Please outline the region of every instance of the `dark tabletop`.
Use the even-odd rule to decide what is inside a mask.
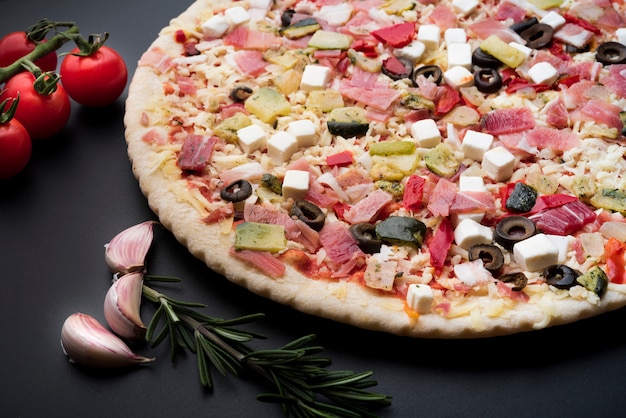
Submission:
[[[0,380],[0,415],[7,417],[190,417],[194,416],[245,417],[282,416],[278,406],[257,402],[256,395],[270,388],[253,377],[215,376],[215,390],[211,393],[202,389],[198,381],[195,355],[180,355],[171,363],[168,345],[135,347],[139,353],[157,357],[156,363],[130,371],[92,371],[70,365],[60,349],[60,332],[64,319],[73,312],[85,312],[104,322],[103,299],[112,279],[104,260],[104,244],[123,229],[149,219],[156,220],[139,189],[127,158],[123,130],[124,96],[115,105],[104,109],[85,109],[74,103],[69,124],[57,137],[36,144],[28,168],[13,180],[0,182]],[[277,347],[303,335],[314,334],[337,370],[372,371],[379,385],[372,389],[393,396],[393,406],[380,412],[384,417],[437,416],[529,417],[544,416],[623,416],[626,404],[626,309],[574,324],[502,338],[463,341],[410,339],[366,331],[303,314],[250,293],[214,273],[193,257],[167,231],[158,231],[148,260],[150,274],[182,277],[181,284],[168,285],[166,293],[180,299],[206,303],[207,313],[226,318],[262,311],[267,316],[251,327],[269,338],[257,344],[259,348]],[[120,51],[132,73],[141,54],[157,36],[159,30],[188,6],[188,1],[138,0],[66,0],[61,2],[0,0],[0,35],[24,29],[41,18],[76,22],[84,35],[109,31],[108,45]]]

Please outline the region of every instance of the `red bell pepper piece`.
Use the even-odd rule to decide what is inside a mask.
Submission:
[[[354,162],[353,155],[350,151],[347,150],[342,152],[331,155],[326,158],[326,162],[328,166],[346,166],[351,164]]]
[[[618,284],[626,283],[626,275],[624,259],[624,253],[626,250],[626,244],[623,243],[615,238],[610,238],[605,245],[604,250],[606,262],[606,273],[612,283],[620,283]]]
[[[416,31],[415,23],[411,22],[406,22],[382,28],[371,32],[372,36],[378,40],[395,48],[401,48],[409,44],[414,38]]]
[[[378,44],[373,41],[357,40],[351,44],[350,48],[356,51],[361,52],[367,57],[374,58],[378,56],[378,53],[376,49],[376,45]]]
[[[430,261],[432,266],[437,270],[441,270],[443,267],[452,242],[454,238],[454,232],[452,224],[448,218],[444,218],[441,222],[435,234],[428,244],[428,248],[430,253]]]
[[[461,97],[458,91],[452,87],[448,85],[440,86],[440,92],[436,100],[436,108],[435,112],[439,115],[444,115],[450,112],[455,106],[461,102]]]
[[[336,202],[332,207],[332,208],[336,215],[340,220],[345,220],[344,216],[345,212],[351,208],[351,206],[345,203],[341,202]]]
[[[402,203],[405,209],[410,210],[416,211],[421,209],[423,204],[423,196],[426,180],[418,175],[410,175],[405,185]]]

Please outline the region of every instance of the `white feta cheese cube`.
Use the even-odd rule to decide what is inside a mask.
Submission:
[[[481,166],[483,170],[487,173],[487,175],[497,182],[507,180],[512,176],[515,166],[515,156],[503,147],[499,146],[489,150],[484,153]]]
[[[467,43],[467,37],[465,29],[461,28],[447,28],[444,33],[444,40],[447,46],[448,46],[454,43]]]
[[[481,224],[470,218],[465,218],[458,224],[454,231],[454,238],[457,245],[467,250],[471,247],[478,244],[490,244],[493,240],[493,231],[491,228]]]
[[[293,154],[298,150],[298,140],[292,135],[285,131],[281,131],[274,134],[267,142],[267,155],[273,160],[275,164],[279,165],[289,160]]]
[[[526,57],[526,59],[530,58],[530,54],[531,55],[533,51],[534,50],[526,46],[516,42],[511,42],[508,44],[524,54]]]
[[[283,179],[282,190],[283,198],[287,199],[291,198],[295,200],[303,199],[306,195],[309,189],[310,174],[308,171],[296,170],[287,170]]]
[[[550,63],[546,62],[539,62],[531,67],[528,71],[528,74],[535,84],[546,84],[550,85],[554,83],[559,78],[559,73]]]
[[[233,25],[239,25],[246,22],[250,21],[250,15],[246,9],[240,6],[235,6],[225,10],[224,14],[228,21]]]
[[[436,123],[433,119],[423,119],[415,122],[411,125],[411,135],[416,141],[419,148],[433,148],[441,142],[441,134]]]
[[[401,48],[395,49],[394,54],[398,57],[404,58],[410,61],[414,64],[418,62],[424,54],[426,48],[425,43],[415,40],[406,46]]]
[[[558,258],[557,263],[561,264],[565,263],[570,247],[575,239],[574,237],[570,236],[563,236],[546,234],[546,236],[555,246],[558,250]]]
[[[201,29],[204,35],[210,38],[218,38],[225,34],[228,30],[230,28],[230,24],[226,16],[219,14],[221,15],[215,15],[207,20],[201,25]]]
[[[321,65],[311,64],[312,65],[307,65],[304,69],[301,80],[300,88],[305,91],[320,90],[324,89],[329,81],[331,77],[331,68]]]
[[[242,128],[237,131],[238,142],[242,150],[247,153],[251,153],[258,149],[262,148],[267,140],[267,134],[264,129],[260,125],[253,124],[246,127]]]
[[[449,85],[456,89],[463,87],[470,87],[474,85],[474,76],[471,71],[464,67],[460,66],[455,66],[445,71],[443,75],[444,81]]]
[[[617,41],[618,42],[624,45],[626,45],[626,28],[620,28],[616,29],[615,33]]]
[[[524,270],[531,271],[537,271],[558,263],[559,251],[557,247],[551,240],[547,238],[545,234],[536,234],[536,235],[516,243],[513,247],[513,253],[515,260]]]
[[[337,4],[333,5],[326,5],[322,6],[319,12],[316,16],[322,17],[329,25],[334,26],[340,26],[345,24],[350,18],[352,14],[352,9],[351,5],[347,2]]]
[[[487,191],[483,178],[478,176],[467,176],[461,175],[459,179],[459,191],[463,192],[464,191],[476,191],[478,192]]]
[[[407,304],[410,309],[420,314],[425,314],[430,313],[434,297],[432,288],[426,284],[410,284],[407,291],[407,298],[406,296]]]
[[[465,68],[471,71],[472,63],[472,52],[471,45],[467,43],[455,43],[447,45],[448,68],[451,68],[455,66],[460,66]]]
[[[270,9],[273,3],[273,0],[249,0],[249,7],[252,8],[267,10]]]
[[[481,223],[484,218],[484,214],[482,213],[454,213],[450,215],[451,217],[452,222],[455,227],[459,225],[464,219],[470,219],[478,223]]]
[[[475,161],[481,162],[485,153],[491,146],[494,139],[493,135],[468,129],[463,139],[462,146],[462,150],[466,158],[469,158]]]
[[[417,40],[423,43],[427,50],[435,50],[439,48],[441,33],[439,26],[434,24],[426,24],[419,27],[417,35]]]
[[[558,13],[554,11],[549,11],[546,15],[541,18],[539,22],[550,26],[556,30],[562,26],[566,23],[566,19]]]
[[[474,12],[479,4],[478,0],[453,0],[452,4],[453,8],[456,12],[466,16]]]
[[[289,123],[286,131],[292,135],[297,139],[299,147],[309,147],[315,145],[317,139],[317,135],[315,126],[312,121],[307,119],[294,121]]]

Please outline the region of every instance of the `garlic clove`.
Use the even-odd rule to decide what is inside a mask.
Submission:
[[[154,358],[149,358],[134,354],[122,340],[99,323],[96,319],[89,315],[81,313],[74,313],[65,320],[61,332],[61,344],[64,352],[72,362],[86,366],[100,368],[110,368],[125,367],[154,361]]]
[[[105,245],[105,259],[107,264],[112,271],[122,274],[138,271],[143,271],[145,268],[145,259],[153,239],[153,225],[158,222],[153,221],[147,221],[130,227],[116,235],[109,243]]]
[[[115,280],[105,296],[104,309],[105,318],[112,331],[121,337],[133,340],[143,339],[146,332],[146,328],[141,319],[140,314],[140,308],[142,295],[143,277],[143,273],[139,272],[134,272],[122,276]]]

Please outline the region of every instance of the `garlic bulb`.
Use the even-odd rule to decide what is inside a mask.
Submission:
[[[106,368],[124,367],[154,361],[154,359],[141,356],[134,353],[129,348],[121,339],[101,325],[96,319],[89,315],[81,313],[74,313],[67,318],[62,326],[61,337],[61,344],[64,352],[69,358],[71,362],[91,367]]]
[[[125,274],[130,272],[141,271],[145,270],[145,259],[153,239],[153,225],[157,222],[151,221],[144,222],[130,227],[116,235],[109,243],[105,245],[105,256],[106,262],[110,269],[116,273]]]
[[[143,276],[142,272],[127,273],[115,280],[105,296],[104,309],[105,318],[111,330],[121,337],[133,340],[145,338],[146,328],[141,319],[140,314],[140,307],[142,295]]]

